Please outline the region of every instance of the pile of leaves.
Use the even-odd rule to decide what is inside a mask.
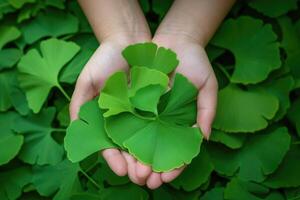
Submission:
[[[173,87],[168,91],[166,83],[167,74],[173,70],[175,58],[168,56],[168,68],[162,68],[151,59],[151,65],[139,65],[131,56],[130,47],[123,55],[131,66],[130,78],[131,84],[127,84],[126,76],[121,72],[114,74],[107,82],[99,98],[87,103],[81,108],[79,120],[73,122],[66,132],[70,122],[68,113],[69,101],[77,78],[84,65],[99,45],[87,21],[76,1],[52,0],[0,0],[0,161],[0,199],[30,199],[80,200],[99,199],[151,199],[254,200],[265,199],[269,200],[300,199],[300,23],[299,0],[258,0],[238,1],[207,47],[207,52],[218,80],[219,86],[218,107],[210,141],[202,141],[201,147],[182,152],[186,160],[163,162],[164,154],[158,155],[158,164],[152,161],[153,151],[159,151],[176,144],[175,138],[165,137],[157,149],[147,146],[147,151],[140,151],[135,139],[143,138],[140,144],[147,145],[146,132],[127,132],[129,137],[121,138],[115,132],[126,130],[125,125],[118,127],[115,123],[125,123],[127,127],[136,128],[136,121],[149,128],[153,126],[160,127],[153,135],[160,137],[166,127],[181,135],[181,130],[189,130],[194,120],[194,106],[193,86],[182,75],[176,75]],[[112,145],[117,146],[132,153],[140,160],[150,164],[158,171],[164,171],[191,162],[182,174],[170,184],[166,184],[154,191],[132,184],[127,178],[114,175],[97,151]],[[173,1],[141,0],[141,4],[153,33]],[[137,76],[149,76],[149,73],[157,73],[160,79],[141,79],[147,82],[133,82]],[[154,48],[153,44],[144,45],[138,48]],[[151,97],[153,104],[145,104],[146,99]],[[187,113],[190,115],[177,115],[176,111]],[[80,129],[89,130],[84,132],[85,136],[80,135]],[[183,95],[180,99],[176,96],[180,91]],[[201,134],[194,143],[201,142]],[[119,98],[116,105],[111,99]],[[97,136],[95,131],[105,129],[109,131],[100,131]],[[166,123],[162,126],[157,118]],[[116,89],[114,82],[120,83]],[[88,146],[83,142],[92,142]],[[185,106],[177,105],[182,102]],[[151,93],[150,97],[144,95]]]

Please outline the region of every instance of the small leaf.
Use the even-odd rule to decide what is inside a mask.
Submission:
[[[216,187],[206,192],[200,199],[201,200],[224,200],[223,194],[224,192],[224,188],[222,187]]]
[[[271,120],[275,115],[278,109],[279,104],[277,98],[267,93],[258,90],[252,89],[245,91],[241,89],[236,85],[231,84],[219,91],[218,100],[218,105],[214,122],[213,127],[220,130],[230,132],[252,132],[260,130],[267,127],[268,123],[267,120]]]
[[[72,122],[67,129],[67,133],[64,142],[65,148],[68,154],[68,158],[73,162],[77,162],[82,160],[87,157],[93,153],[100,151],[107,148],[111,148],[116,147],[110,140],[107,136],[104,127],[104,121],[103,117],[102,112],[99,108],[96,99],[84,104],[81,108],[79,114],[79,119]]]
[[[49,36],[53,37],[57,37],[62,36],[68,34],[76,33],[78,29],[78,22],[77,18],[70,14],[70,13],[58,10],[48,10],[45,12],[40,12],[36,18],[28,22],[24,23],[21,29],[24,39],[27,44],[31,44],[37,41],[42,38]]]
[[[272,131],[268,131],[254,135],[249,135],[243,146],[240,149],[234,150],[226,148],[223,146],[209,143],[207,151],[210,155],[216,171],[222,175],[231,176],[235,174],[242,180],[250,181],[262,182],[266,177],[268,175],[274,172],[282,161],[289,148],[291,138],[290,137],[287,128],[283,127],[276,129]]]
[[[272,31],[272,27],[269,25],[264,25],[262,20],[255,19],[247,16],[242,16],[236,19],[229,19],[223,23],[214,37],[211,43],[217,46],[228,49],[234,54],[235,60],[235,68],[231,78],[231,82],[247,84],[260,82],[266,79],[270,72],[279,68],[281,64],[279,50],[279,43],[276,42],[277,38],[276,34]]]
[[[25,4],[28,3],[33,3],[37,0],[8,0],[8,1],[14,8],[19,9]]]
[[[289,151],[287,153],[285,157],[277,170],[266,179],[263,184],[271,188],[280,188],[299,187],[300,185],[300,170],[299,172],[300,161],[299,156],[300,158],[300,145],[292,144]]]
[[[131,67],[134,66],[141,66],[150,68],[155,69],[167,74],[174,70],[180,62],[177,59],[176,54],[172,51],[163,47],[158,48],[156,44],[152,43],[139,43],[141,44],[137,44],[131,45],[124,49],[122,53],[124,57],[127,61]]]
[[[22,54],[22,53],[19,49],[13,48],[9,48],[1,50],[0,51],[0,70],[7,68],[11,68],[12,67],[17,63],[20,58]]]
[[[40,55],[36,49],[32,49],[25,55],[21,59],[18,65],[19,74],[18,77],[21,87],[25,92],[28,101],[29,107],[33,110],[34,114],[39,112],[48,95],[50,91],[53,87],[57,87],[66,95],[64,91],[60,85],[58,81],[58,76],[60,71],[67,62],[74,57],[79,50],[79,46],[72,42],[67,42],[60,40],[54,39],[50,39],[41,42],[40,47],[42,56]]]
[[[259,12],[260,12],[269,17],[278,17],[292,10],[298,9],[297,8],[297,0],[284,0],[286,1],[278,0],[253,0],[249,1],[248,5]]]
[[[31,175],[31,170],[27,167],[19,167],[21,168],[12,169],[8,171],[1,171],[0,176],[0,199],[3,200],[8,200],[17,199],[21,196],[23,189],[24,186],[30,183],[32,174]]]
[[[43,110],[37,115],[32,114],[24,118],[20,118],[15,121],[13,129],[18,133],[22,133],[25,137],[25,141],[21,150],[19,154],[19,158],[23,161],[30,164],[36,164],[43,165],[47,164],[54,165],[61,161],[64,153],[62,145],[58,144],[53,138],[51,133],[55,130],[51,126],[52,121],[55,115],[55,108],[51,107],[53,108],[48,108]]]
[[[1,130],[0,135],[0,144],[1,148],[0,153],[0,165],[2,165],[7,163],[15,157],[19,152],[23,144],[24,137],[22,135],[18,135],[13,132],[12,129],[15,118],[16,120],[19,116],[14,112],[8,112],[4,113],[0,113],[0,129]]]
[[[242,147],[247,137],[248,136],[244,134],[228,133],[221,131],[217,130],[213,130],[209,139],[210,141],[217,142],[221,143],[228,147],[232,149],[237,149]]]
[[[211,174],[213,170],[214,169],[213,164],[210,160],[209,156],[206,151],[205,147],[202,146],[202,148],[200,152],[197,157],[195,157],[192,161],[178,178],[176,178],[172,183],[171,181],[171,185],[178,189],[182,188],[186,191],[192,191],[198,188],[209,180]]]
[[[15,40],[20,37],[21,33],[15,26],[0,26],[0,50],[7,44],[10,42]]]
[[[75,192],[80,192],[80,181],[78,177],[78,173],[80,169],[78,164],[74,164],[67,160],[65,160],[54,166],[35,166],[33,170],[34,175],[32,181],[38,192],[40,194],[43,196],[49,196],[55,194],[53,200],[64,200],[69,199],[71,195]]]

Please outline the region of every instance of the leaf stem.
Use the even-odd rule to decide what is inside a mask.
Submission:
[[[101,189],[101,186],[91,177],[83,170],[81,168],[80,171],[91,183],[99,189]]]
[[[61,91],[68,101],[71,101],[71,98],[70,97],[66,92],[61,86],[59,83],[57,86],[60,91]]]
[[[216,64],[218,68],[222,71],[228,80],[232,79],[231,78],[230,75],[224,67],[219,64]]]

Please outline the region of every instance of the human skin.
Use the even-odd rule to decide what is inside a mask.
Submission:
[[[82,104],[98,95],[101,88],[105,80],[114,72],[119,70],[123,70],[127,71],[128,66],[121,54],[122,50],[130,44],[149,41],[151,40],[160,46],[168,47],[177,53],[178,58],[180,62],[175,72],[183,74],[191,80],[199,90],[197,105],[198,107],[197,124],[200,128],[205,138],[208,139],[211,132],[211,125],[215,114],[218,88],[216,79],[213,71],[208,59],[204,48],[233,4],[235,0],[175,0],[172,6],[152,38],[148,25],[139,5],[137,0],[78,0],[92,27],[95,35],[101,44],[87,63],[80,75],[76,83],[75,89],[71,99],[70,110],[71,120],[76,120],[79,109]],[[140,185],[146,185],[151,189],[157,188],[163,183],[170,182],[175,178],[183,171],[184,167],[179,168],[168,172],[161,173],[153,172],[150,166],[144,165],[127,153],[114,149],[107,149],[102,151],[103,156],[112,170],[119,176],[123,176],[127,174],[131,181]]]

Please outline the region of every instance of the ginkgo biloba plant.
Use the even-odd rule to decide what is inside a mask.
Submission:
[[[299,0],[257,0],[237,1],[231,12],[221,25],[206,48],[207,53],[218,80],[219,89],[216,115],[209,141],[203,140],[199,129],[193,126],[195,118],[195,88],[183,75],[172,73],[179,62],[172,51],[147,43],[128,47],[122,54],[130,66],[129,73],[117,72],[108,79],[97,97],[82,106],[77,120],[70,124],[69,111],[69,100],[79,74],[96,49],[100,46],[77,2],[70,0],[0,0],[0,200],[97,200],[140,199],[169,200],[296,200],[300,197],[300,38],[300,23]],[[154,190],[134,184],[126,176],[120,177],[113,173],[99,152],[103,149],[112,147],[127,151],[143,163],[150,165],[157,171],[163,171],[187,164],[181,175],[172,182]],[[150,27],[154,33],[173,0],[139,0]]]
[[[143,163],[150,165],[154,171],[159,172],[168,171],[190,163],[193,158],[199,153],[202,140],[202,135],[199,128],[192,127],[196,120],[196,105],[197,89],[187,78],[180,74],[175,74],[174,81],[170,90],[169,87],[169,74],[178,66],[178,61],[175,53],[170,50],[163,47],[158,48],[156,44],[152,43],[142,43],[128,46],[123,52],[124,57],[130,65],[129,78],[124,71],[116,72],[108,78],[100,92],[100,96],[82,106],[79,115],[79,119],[72,122],[68,128],[65,140],[65,148],[71,161],[76,162],[80,161],[92,154],[106,148],[119,148],[127,151]]]

